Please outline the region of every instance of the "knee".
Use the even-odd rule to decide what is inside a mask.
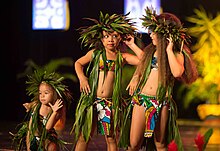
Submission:
[[[87,143],[82,135],[80,135],[79,138],[78,138],[74,148],[75,151],[86,151],[88,146],[88,141]]]
[[[77,141],[77,142],[84,143],[85,141],[84,137],[81,135],[80,135]]]
[[[130,147],[129,145],[130,150],[138,150],[140,147],[140,143],[138,143],[138,142],[134,140],[133,142],[131,139],[130,143]]]
[[[47,147],[47,151],[58,151],[58,146],[54,143],[49,143]]]
[[[112,137],[107,137],[106,140],[108,144],[116,143],[116,139]]]
[[[155,142],[155,145],[157,149],[157,151],[166,151],[166,147],[165,143],[159,142]]]
[[[128,148],[129,151],[138,151],[140,147],[136,145],[132,145],[132,143]]]

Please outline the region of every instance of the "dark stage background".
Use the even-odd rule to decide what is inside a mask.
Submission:
[[[22,105],[22,103],[29,101],[26,95],[25,86],[25,80],[20,79],[16,79],[16,75],[24,71],[25,67],[24,63],[27,59],[31,59],[39,65],[43,65],[53,59],[65,57],[72,57],[73,62],[82,55],[85,51],[80,50],[80,46],[77,40],[79,36],[76,29],[86,24],[81,18],[86,17],[97,18],[99,11],[112,14],[113,13],[123,13],[123,0],[69,0],[70,12],[70,29],[66,31],[32,31],[32,0],[11,0],[13,1],[8,1],[1,5],[1,46],[1,91],[0,120],[20,120],[24,117],[25,111]],[[176,14],[186,26],[188,25],[184,18],[193,14],[193,9],[197,8],[201,5],[208,11],[215,14],[219,9],[220,4],[218,0],[162,0],[161,2],[163,10],[169,12]],[[177,101],[179,112],[179,118],[197,118],[195,109],[197,104],[191,106],[187,111],[181,108],[181,104]],[[74,98],[78,98],[79,94],[78,83],[70,82],[70,89],[72,90]],[[74,111],[75,103],[73,103],[72,108],[69,112],[68,116],[72,119]],[[66,70],[75,74],[73,67],[64,70]]]

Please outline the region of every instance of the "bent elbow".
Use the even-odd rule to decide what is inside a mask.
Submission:
[[[177,78],[181,77],[184,71],[184,68],[181,69],[177,71],[172,72],[173,76],[176,78]]]
[[[74,64],[75,68],[79,63],[77,60]]]
[[[141,62],[140,58],[139,60],[138,58],[136,65],[139,65]]]

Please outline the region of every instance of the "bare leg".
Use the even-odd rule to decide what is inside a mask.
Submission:
[[[114,137],[110,136],[105,136],[106,141],[107,145],[107,151],[117,151],[118,150],[117,143],[116,139]]]
[[[85,141],[82,135],[81,134],[77,142],[75,147],[75,151],[86,151],[88,147],[88,142]]]
[[[59,151],[59,148],[57,144],[53,142],[51,142],[51,141],[47,139],[45,142],[45,150],[50,151]]]
[[[129,146],[128,151],[136,151],[140,149],[138,148],[140,148],[144,137],[145,123],[145,108],[142,106],[134,105],[132,115],[131,127],[130,134],[130,148]]]
[[[166,145],[167,145],[165,141],[165,137],[167,128],[167,124],[168,120],[169,111],[167,106],[162,106],[160,115],[157,123],[155,129],[155,137],[154,139],[157,150],[158,151],[167,151]]]
[[[116,131],[116,136],[112,135],[114,134],[114,125],[113,121],[115,120],[113,120],[114,114],[114,110],[112,110],[112,116],[111,114],[112,119],[111,120],[111,124],[110,135],[108,136],[105,135],[105,139],[107,144],[107,151],[118,151],[117,140],[118,133]]]
[[[82,135],[81,133],[78,139],[75,147],[75,151],[87,151],[89,142],[90,140],[87,142],[85,140],[83,136]],[[93,118],[93,122],[91,136],[92,137],[96,129],[97,125],[97,114],[94,113]]]

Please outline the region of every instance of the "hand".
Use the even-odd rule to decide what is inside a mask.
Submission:
[[[134,43],[134,37],[130,35],[126,35],[125,40],[123,42],[127,45],[129,46],[130,45]]]
[[[172,37],[169,37],[168,39],[167,37],[168,43],[166,50],[167,51],[173,50],[173,44],[174,46],[173,42]]]
[[[134,93],[137,87],[137,85],[139,81],[139,80],[138,76],[134,76],[128,85],[126,89],[127,91],[129,88],[129,95],[131,95],[131,97]]]
[[[59,109],[63,107],[62,101],[63,102],[61,99],[57,99],[55,103],[54,104],[53,106],[50,102],[49,104],[53,111],[53,112],[57,112]]]
[[[25,108],[27,113],[28,112],[29,112],[34,105],[36,105],[37,101],[33,101],[29,103],[24,103],[23,105]]]
[[[86,77],[85,79],[81,79],[80,82],[80,92],[86,93],[87,95],[91,92],[88,80]]]
[[[29,103],[24,103],[23,105],[25,108],[27,113],[28,112],[29,112],[31,108],[31,104]]]

